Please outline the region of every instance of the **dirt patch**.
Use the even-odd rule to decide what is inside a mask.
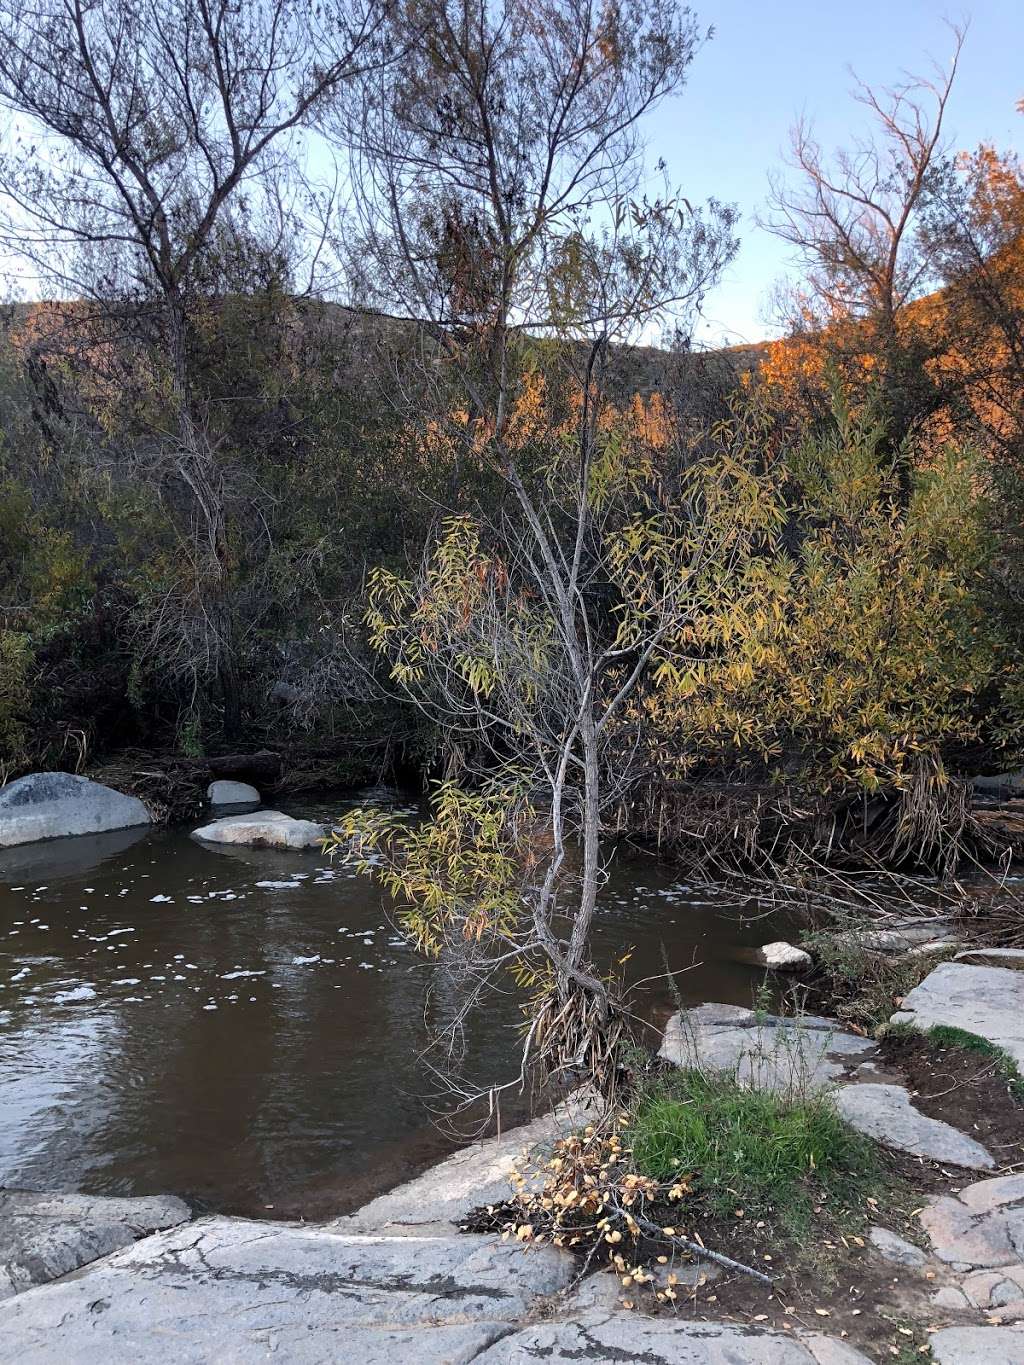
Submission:
[[[879,1061],[883,1068],[899,1072],[916,1108],[928,1116],[948,1123],[973,1137],[991,1152],[1000,1167],[1024,1164],[1024,1103],[1014,1096],[1013,1085],[994,1056],[955,1046],[944,1046],[927,1035],[889,1035],[881,1039]]]

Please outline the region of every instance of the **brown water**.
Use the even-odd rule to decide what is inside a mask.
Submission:
[[[369,880],[312,852],[294,853],[202,846],[181,830],[129,831],[0,850],[0,1186],[122,1194],[179,1193],[215,1210],[318,1218],[353,1207],[451,1148],[430,1117],[437,1086],[420,1054],[455,1000],[440,973],[420,960],[390,926],[383,896]],[[685,999],[750,1003],[761,974],[737,961],[743,945],[763,941],[765,925],[741,925],[734,909],[679,883],[671,870],[644,856],[614,862],[597,926],[597,956],[606,961],[634,947],[628,970],[634,982],[663,972],[663,945]],[[514,998],[498,997],[474,1020],[468,1039],[468,1072],[483,1081],[509,1075],[518,1015]],[[640,1011],[659,1024],[672,1007],[666,985],[657,981],[638,992]]]

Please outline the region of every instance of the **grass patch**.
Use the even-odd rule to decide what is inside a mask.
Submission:
[[[661,1181],[687,1175],[694,1190],[719,1214],[731,1213],[740,1205],[747,1217],[768,1217],[796,1234],[806,1229],[825,1200],[836,1205],[871,1193],[882,1177],[874,1144],[845,1124],[828,1096],[815,1094],[794,1098],[743,1088],[730,1078],[682,1070],[653,1079],[636,1104],[626,1134],[636,1170]]]

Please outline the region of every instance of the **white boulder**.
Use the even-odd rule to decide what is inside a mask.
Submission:
[[[193,837],[206,842],[270,848],[303,849],[317,846],[326,837],[326,828],[319,823],[294,818],[281,812],[264,810],[251,814],[238,814],[215,820],[193,831]]]
[[[805,951],[785,941],[774,941],[759,948],[759,959],[765,966],[778,971],[796,971],[808,969],[812,964],[811,956]]]
[[[246,783],[227,780],[218,780],[210,783],[207,789],[207,800],[214,806],[258,805],[261,800],[260,792],[254,787]]]
[[[151,816],[140,800],[83,777],[61,772],[43,772],[25,776],[0,788],[0,848],[75,835],[91,834],[151,824]]]

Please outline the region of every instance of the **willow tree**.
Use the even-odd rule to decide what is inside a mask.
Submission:
[[[40,0],[30,5],[0,0],[0,101],[11,114],[0,162],[0,243],[20,264],[21,285],[60,304],[54,311],[73,348],[92,347],[91,366],[113,350],[128,356],[115,387],[126,391],[144,432],[130,455],[177,511],[183,574],[180,594],[160,606],[150,647],[166,676],[185,675],[197,686],[219,686],[226,730],[237,729],[240,708],[235,633],[228,601],[231,552],[224,473],[218,461],[213,419],[198,390],[192,355],[194,316],[220,289],[218,260],[237,257],[240,243],[265,260],[275,256],[288,215],[288,179],[296,159],[295,138],[331,94],[380,56],[373,44],[381,12],[374,0],[342,0],[327,7],[308,0]]]
[[[421,339],[422,364],[404,420],[419,431],[423,449],[450,460],[455,519],[444,520],[421,565],[407,576],[374,575],[367,618],[372,642],[389,661],[391,679],[440,725],[452,763],[431,824],[408,834],[373,812],[350,821],[348,830],[387,852],[388,881],[409,903],[408,925],[430,952],[458,945],[468,967],[467,1005],[500,966],[533,987],[524,1062],[540,1054],[556,1073],[580,1067],[607,1079],[620,1023],[610,986],[592,963],[590,937],[604,875],[600,836],[626,774],[612,770],[610,744],[626,702],[685,613],[690,569],[702,552],[686,518],[660,503],[658,471],[648,442],[610,413],[606,384],[616,350],[661,318],[684,324],[734,249],[732,212],[713,202],[698,211],[679,194],[648,194],[643,117],[678,90],[703,36],[690,12],[666,0],[607,5],[589,0],[503,0],[493,5],[427,0],[394,19],[391,43],[406,52],[403,63],[364,80],[359,103],[337,110],[333,132],[354,154],[361,270],[355,282],[364,303],[407,318]],[[460,506],[459,472],[467,463],[489,470],[500,485],[498,515]]]

